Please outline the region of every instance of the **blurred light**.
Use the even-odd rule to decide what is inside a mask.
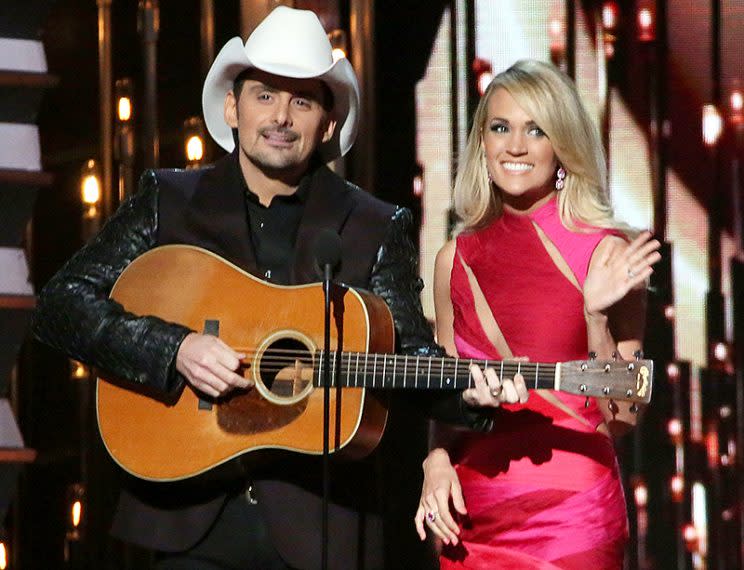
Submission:
[[[713,349],[714,358],[720,362],[724,362],[728,360],[729,352],[727,343],[722,342],[716,342]]]
[[[117,109],[117,113],[118,119],[122,122],[126,122],[131,118],[132,108],[131,100],[127,97],[122,97],[118,99]]]
[[[646,507],[648,500],[648,491],[647,487],[644,482],[640,482],[635,485],[633,489],[634,497],[635,502],[638,507]]]
[[[423,167],[421,163],[417,162],[415,167],[415,171],[412,184],[413,195],[420,198],[423,194],[424,190],[424,184]]]
[[[731,508],[727,508],[722,511],[721,515],[721,519],[724,521],[729,522],[733,520],[734,520],[734,510]]]
[[[734,87],[731,91],[729,97],[729,105],[730,119],[732,124],[738,127],[744,126],[744,94],[742,90],[739,86],[739,81],[737,80],[734,85]]]
[[[688,523],[683,526],[682,533],[688,551],[692,552],[696,552],[698,549],[698,533],[696,527],[690,523]]]
[[[204,155],[204,143],[201,137],[197,135],[193,135],[186,141],[186,157],[189,162],[196,162],[201,161]]]
[[[683,495],[685,487],[685,482],[683,476],[679,474],[672,475],[670,482],[670,489],[672,496],[672,500],[675,502],[681,502]]]
[[[715,468],[719,462],[719,447],[718,434],[716,430],[710,429],[705,436],[706,451],[710,468]]]
[[[72,379],[80,380],[86,378],[88,375],[88,371],[86,366],[82,363],[76,360],[71,359],[70,362],[71,367],[71,371],[70,375]]]
[[[0,570],[4,570],[8,568],[8,555],[6,546],[5,541],[0,541]]]
[[[702,133],[703,141],[706,146],[711,147],[716,145],[721,135],[723,126],[722,118],[715,105],[709,104],[703,105],[702,128]]]
[[[671,382],[676,383],[679,379],[680,375],[680,371],[679,366],[675,363],[669,363],[666,370],[668,378]]]
[[[565,52],[565,40],[564,25],[562,20],[557,18],[550,19],[548,31],[550,42],[550,57],[553,64],[557,66],[561,66],[564,60]]]
[[[682,424],[680,420],[676,418],[669,419],[667,426],[667,430],[670,436],[674,439],[680,436],[682,432]]]
[[[726,419],[732,416],[732,408],[728,405],[724,405],[719,408],[719,415],[722,419]]]
[[[95,160],[91,159],[85,163],[82,171],[81,186],[81,199],[84,206],[86,208],[83,214],[84,218],[91,219],[96,218],[99,213],[98,207],[101,200],[101,183],[97,165]]]
[[[670,321],[674,320],[675,316],[675,309],[674,305],[667,305],[664,309],[664,315],[666,319]]]
[[[73,503],[71,510],[71,520],[72,526],[76,528],[80,525],[82,514],[82,503],[79,499]]]
[[[492,64],[481,58],[474,58],[472,65],[472,69],[479,95],[483,95],[493,79]]]
[[[603,26],[606,31],[612,31],[617,27],[618,13],[618,7],[616,2],[612,1],[608,1],[603,3],[602,10],[602,20]]]
[[[332,48],[332,56],[334,63],[340,59],[347,58],[347,44],[345,31],[340,29],[336,29],[328,33],[328,38]]]
[[[204,121],[199,117],[195,116],[187,118],[184,122],[184,148],[187,168],[196,168],[200,167],[205,158],[206,153],[205,130]]]
[[[706,486],[699,481],[692,483],[691,496],[691,513],[692,523],[696,532],[697,546],[697,552],[703,555],[707,555],[707,546],[708,528],[707,519],[708,513]]]
[[[127,122],[131,119],[133,111],[132,96],[132,84],[130,78],[124,78],[116,81],[114,90],[116,99],[117,117],[118,121],[123,123]]]
[[[639,40],[643,42],[651,41],[655,39],[655,28],[654,15],[650,8],[644,7],[639,10],[638,13]]]
[[[744,94],[739,90],[733,90],[730,96],[730,107],[733,112],[741,112],[744,108]]]

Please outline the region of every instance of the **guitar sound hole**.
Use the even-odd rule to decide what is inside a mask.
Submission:
[[[299,340],[292,338],[282,338],[269,345],[261,357],[259,372],[259,376],[262,382],[271,393],[280,398],[291,398],[303,392],[312,381],[313,364],[312,359],[312,352]]]

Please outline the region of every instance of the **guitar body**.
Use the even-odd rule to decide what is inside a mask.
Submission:
[[[208,251],[192,246],[172,245],[155,248],[133,261],[118,279],[110,296],[136,315],[152,315],[201,331],[219,328],[219,336],[226,344],[248,355],[241,373],[255,381],[255,388],[215,400],[195,392],[188,384],[173,398],[150,394],[133,383],[100,378],[97,383],[97,410],[100,433],[111,456],[128,472],[142,479],[169,481],[193,477],[244,453],[269,447],[316,455],[323,452],[323,390],[313,386],[311,368],[319,365],[315,351],[323,348],[324,299],[322,285],[281,286],[265,283]],[[382,435],[387,417],[386,407],[364,388],[331,389],[330,448],[357,457],[372,451]],[[384,301],[372,295],[349,289],[343,297],[344,311],[342,330],[344,351],[391,353],[394,349],[394,330],[392,318]],[[339,331],[332,317],[331,346],[336,350]]]

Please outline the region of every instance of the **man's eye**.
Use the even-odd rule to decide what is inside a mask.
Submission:
[[[271,94],[266,92],[265,92],[258,94],[258,99],[261,101],[267,101],[271,99]]]
[[[302,107],[309,107],[311,106],[311,102],[309,99],[301,98],[297,98],[294,100],[296,105]]]

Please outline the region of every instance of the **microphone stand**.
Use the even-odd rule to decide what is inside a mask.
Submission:
[[[330,357],[331,346],[330,335],[331,303],[331,283],[333,266],[329,263],[323,265],[324,277],[323,281],[324,301],[324,348],[322,360],[323,372],[322,376],[323,388],[323,457],[322,461],[323,479],[322,518],[322,532],[321,569],[328,570],[328,532],[329,512],[330,478],[329,436],[330,428],[330,383],[331,378],[330,369],[331,362]]]

